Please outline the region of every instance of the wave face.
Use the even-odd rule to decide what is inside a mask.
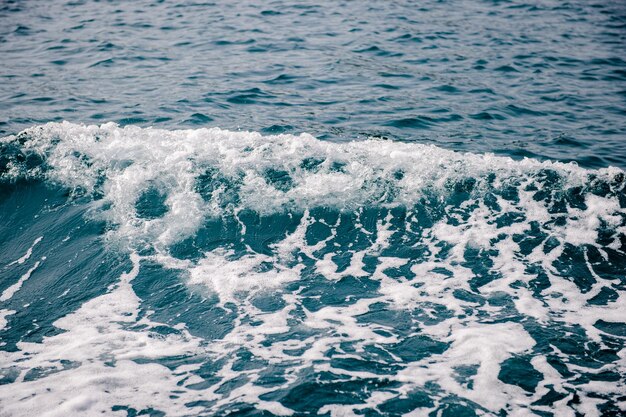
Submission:
[[[305,134],[272,136],[215,129],[169,131],[116,125],[86,126],[63,122],[34,127],[0,141],[1,272],[0,295],[1,358],[0,401],[6,415],[92,415],[100,413],[195,415],[494,415],[618,415],[626,410],[625,390],[626,180],[621,169],[586,170],[575,165],[454,152],[437,147],[376,140],[330,144]]]

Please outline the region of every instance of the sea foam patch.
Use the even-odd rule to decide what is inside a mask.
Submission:
[[[110,207],[106,210],[110,220],[120,228],[116,233],[119,237],[153,239],[156,244],[167,245],[196,232],[205,215],[219,215],[230,210],[248,209],[263,213],[323,206],[352,210],[364,205],[413,205],[425,198],[444,198],[455,190],[474,194],[487,193],[491,189],[534,187],[546,190],[546,198],[571,188],[597,184],[602,187],[623,189],[623,171],[613,168],[590,172],[574,165],[531,160],[514,161],[509,158],[453,152],[432,146],[377,140],[343,143],[322,142],[307,134],[263,136],[255,132],[231,132],[215,128],[207,129],[170,131],[129,126],[123,128],[111,123],[98,126],[84,126],[65,122],[59,124],[53,123],[29,129],[16,136],[3,139],[4,144],[19,144],[20,153],[41,158],[44,162],[30,169],[15,158],[4,162],[3,177],[42,173],[47,179],[77,189],[98,194]],[[589,201],[590,207],[599,209],[590,222],[608,208],[600,201],[592,202],[593,193],[573,197]],[[608,209],[615,209],[613,199]]]
[[[53,325],[67,332],[46,339],[41,343],[19,344],[20,352],[4,355],[3,367],[20,366],[20,375],[2,391],[7,401],[10,388],[37,395],[10,406],[19,415],[38,397],[47,396],[55,413],[66,410],[153,409],[178,414],[202,411],[221,414],[252,407],[277,415],[305,413],[402,415],[407,414],[530,415],[556,410],[559,415],[618,413],[625,410],[624,294],[626,259],[626,197],[624,172],[618,169],[586,170],[575,165],[453,152],[432,146],[377,140],[342,143],[320,141],[307,134],[270,136],[213,129],[171,131],[114,125],[91,126],[49,123],[3,139],[2,180],[11,181],[36,179],[67,188],[76,203],[90,205],[86,221],[104,221],[105,250],[133,253],[134,270],[105,292]],[[128,392],[142,389],[133,378],[110,373],[114,385],[76,386],[56,398],[45,393],[53,382],[78,381],[95,366],[112,373],[105,360],[93,361],[93,355],[127,365],[140,375],[161,380],[148,388],[155,396],[132,397]],[[24,377],[31,369],[47,369],[61,359],[76,366],[27,382]],[[168,293],[159,283],[170,277],[186,286],[183,292]],[[188,362],[165,366],[169,356],[186,357]],[[159,326],[171,329],[155,340],[150,330]],[[141,270],[147,271],[140,284],[130,280]],[[161,323],[150,320],[152,310],[158,310]]]

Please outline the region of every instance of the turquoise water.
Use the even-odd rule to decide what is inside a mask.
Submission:
[[[623,58],[626,9],[620,2],[364,2],[128,3],[108,2],[6,2],[0,5],[0,303],[0,415],[347,416],[620,416],[626,412],[626,177],[626,62]]]

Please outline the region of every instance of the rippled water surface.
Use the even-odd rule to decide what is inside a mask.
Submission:
[[[0,3],[0,416],[136,415],[215,416],[623,416],[626,410],[626,5],[621,1],[474,1],[323,2],[7,1]]]
[[[511,1],[293,2],[115,2],[35,2],[3,2],[0,18],[1,130],[11,134],[37,123],[65,120],[84,123],[116,122],[169,128],[207,126],[275,133],[307,132],[320,137],[347,140],[375,135],[407,141],[436,143],[456,149],[578,161],[587,167],[626,166],[625,128],[626,104],[626,62],[624,58],[626,6],[620,1],[528,2]]]

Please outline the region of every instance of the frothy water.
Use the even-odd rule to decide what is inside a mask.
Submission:
[[[0,401],[3,415],[94,415],[98,413],[196,415],[559,415],[618,415],[626,411],[625,359],[626,179],[621,168],[590,170],[573,164],[448,151],[435,146],[372,139],[342,143],[322,141],[308,134],[267,136],[217,129],[168,130],[114,125],[88,126],[63,122],[33,127],[0,142],[0,212],[4,216],[0,235],[1,301]]]

